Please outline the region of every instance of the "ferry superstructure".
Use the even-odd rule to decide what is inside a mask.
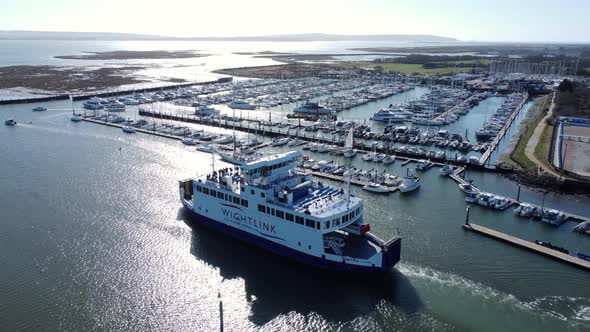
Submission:
[[[302,156],[299,151],[270,155],[230,168],[215,171],[206,175],[179,181],[180,198],[184,207],[196,215],[196,222],[295,260],[323,268],[347,271],[376,272],[387,272],[400,260],[401,238],[396,237],[386,242],[373,235],[363,217],[363,201],[346,190],[328,186],[314,180],[311,176],[296,170]]]

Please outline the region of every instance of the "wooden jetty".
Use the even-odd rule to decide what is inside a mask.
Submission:
[[[460,174],[465,171],[465,167],[459,167],[454,170],[454,172],[448,176],[459,184],[466,184],[469,182]],[[580,222],[589,221],[590,218],[583,216],[563,211],[561,211],[565,216],[564,221],[573,221]],[[525,203],[520,200],[519,194],[517,198],[507,196],[497,195],[503,197],[511,203],[505,208],[507,208],[516,204]],[[538,204],[526,203],[535,207],[540,210],[547,210],[551,207],[545,207],[537,205]],[[483,191],[473,185],[474,190],[477,192],[481,192]]]
[[[305,170],[306,174],[310,174],[314,176],[328,179],[336,181],[343,182],[345,181],[344,177],[332,174],[320,172]],[[365,186],[369,184],[370,183],[354,179],[350,179],[350,183],[353,185],[360,186]],[[388,188],[390,193],[398,190],[400,186],[389,186]]]
[[[504,137],[514,121],[524,106],[528,98],[528,94],[525,93],[524,97],[515,109],[507,121],[498,133],[488,148],[482,155],[479,160],[479,164],[485,165],[491,156],[492,152],[496,149],[500,142]]]
[[[283,130],[279,127],[275,128],[271,126],[264,126],[261,122],[257,120],[241,118],[237,121],[203,118],[192,115],[176,115],[169,113],[154,112],[140,109],[139,115],[162,120],[169,120],[203,125],[228,129],[234,129],[242,132],[255,133],[265,136],[270,137],[289,136],[287,137],[298,138],[305,141],[338,146],[343,146],[344,142],[339,139],[334,135],[329,139],[321,137],[317,137],[316,133],[299,132],[304,126],[299,124],[297,129],[288,129]],[[462,162],[455,159],[438,158],[404,152],[396,152],[394,156],[399,157],[409,158],[414,160],[427,159],[436,164],[444,164],[448,163],[454,165],[495,172],[508,172],[513,171],[513,168],[494,167],[490,168],[478,163],[470,163],[466,161]],[[361,144],[355,143],[354,148],[361,152],[372,152],[385,153],[392,152],[388,148],[372,148]]]
[[[471,223],[467,223],[462,226],[464,230],[474,232],[512,245],[536,253],[549,257],[562,262],[567,263],[579,268],[590,270],[590,262],[587,261],[544,246],[515,237],[504,233]]]

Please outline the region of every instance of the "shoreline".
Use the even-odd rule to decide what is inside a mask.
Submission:
[[[211,54],[205,54],[195,53],[197,50],[168,51],[162,50],[157,50],[153,51],[117,51],[95,52],[83,52],[83,54],[73,55],[58,55],[53,57],[59,59],[82,60],[127,60],[140,59],[144,60],[157,59],[174,59],[197,58],[209,56]]]

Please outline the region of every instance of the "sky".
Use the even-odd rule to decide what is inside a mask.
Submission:
[[[243,36],[306,33],[357,34],[426,34],[457,38],[466,41],[576,42],[590,42],[590,0],[418,0],[289,0],[245,0],[239,1],[215,0],[211,1],[197,0],[32,0],[0,0],[0,30],[76,31],[85,32],[115,32],[149,34],[185,37],[204,37]]]

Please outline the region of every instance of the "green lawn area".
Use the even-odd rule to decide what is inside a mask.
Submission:
[[[519,165],[522,169],[527,169],[535,166],[535,163],[526,157],[525,150],[527,144],[535,129],[548,110],[550,103],[549,97],[545,95],[545,97],[538,99],[534,108],[529,111],[531,118],[527,118],[522,125],[527,125],[526,130],[519,139],[510,156],[510,159]]]
[[[438,74],[450,74],[454,72],[463,73],[467,73],[471,72],[472,68],[470,67],[467,68],[463,67],[444,67],[440,68],[428,69],[423,68],[421,64],[412,64],[390,63],[374,64],[376,63],[366,63],[358,66],[365,67],[372,67],[379,66],[383,67],[385,72],[392,71],[390,72],[412,73],[416,73],[429,75]]]
[[[549,152],[552,136],[554,126],[547,125],[544,129],[537,145],[534,152],[535,156],[539,161],[545,165],[550,167],[548,160],[549,160]]]
[[[496,60],[488,59],[475,59],[471,60],[465,60],[447,61],[442,61],[445,63],[474,63],[485,64],[489,64]]]

